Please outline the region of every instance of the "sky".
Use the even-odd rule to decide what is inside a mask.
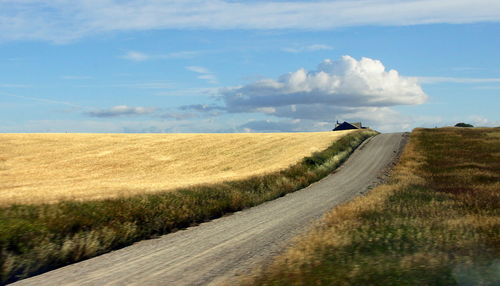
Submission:
[[[49,0],[0,0],[0,133],[34,132],[183,133],[328,131],[333,128],[336,121],[358,121],[381,132],[409,131],[417,127],[439,127],[464,122],[479,126],[500,126],[500,0],[384,0],[318,1],[141,0],[133,1],[93,0],[83,1]]]

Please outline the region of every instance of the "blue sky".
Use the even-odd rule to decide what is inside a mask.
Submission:
[[[500,1],[424,0],[314,1],[14,1],[0,1],[0,132],[242,132],[321,131],[331,129],[335,120],[359,121],[383,132],[410,130],[415,127],[443,126],[463,122],[484,126],[500,126]]]

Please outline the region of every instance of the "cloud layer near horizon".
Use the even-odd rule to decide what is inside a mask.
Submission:
[[[468,0],[408,0],[404,1],[392,0],[328,1],[258,1],[252,2],[213,0],[204,1],[198,0],[185,0],[157,1],[153,0],[133,1],[120,1],[106,0],[102,1],[42,0],[28,0],[24,1],[6,0],[0,2],[0,40],[42,40],[56,42],[66,42],[90,35],[115,31],[142,31],[146,30],[195,28],[206,29],[314,29],[319,30],[340,27],[368,25],[382,25],[391,26],[439,23],[467,23],[500,21],[500,1],[478,0],[472,2]]]
[[[163,110],[163,114],[159,108],[136,107],[119,105],[106,109],[92,110],[85,113],[90,116],[104,118],[145,115],[155,116],[165,119],[185,120],[195,118],[208,118],[226,114],[249,113],[259,113],[278,120],[252,120],[242,124],[239,129],[245,131],[302,131],[323,130],[330,127],[335,120],[360,121],[383,130],[398,129],[408,129],[412,119],[397,112],[391,107],[401,105],[418,105],[426,102],[427,96],[420,86],[418,78],[401,76],[398,71],[391,69],[387,70],[381,61],[368,58],[357,59],[346,55],[337,60],[326,59],[319,64],[315,70],[309,71],[301,69],[283,75],[275,79],[263,79],[243,86],[222,88],[215,97],[216,101],[210,104],[194,104],[181,106],[176,110]],[[186,69],[202,74],[210,73],[205,68],[198,66],[187,66]]]
[[[87,112],[86,114],[93,117],[115,117],[120,116],[141,115],[150,114],[154,112],[155,110],[154,108],[144,107],[133,107],[125,105],[118,105],[112,107],[108,109],[103,109],[91,111]]]

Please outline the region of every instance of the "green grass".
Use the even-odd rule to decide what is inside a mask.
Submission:
[[[390,182],[375,189],[366,196],[333,210],[309,233],[297,239],[294,245],[268,267],[243,280],[242,284],[255,285],[500,285],[500,146],[500,128],[480,129],[443,128],[439,129],[418,129],[413,132],[400,163],[393,172]]]
[[[316,153],[299,163],[279,172],[242,180],[181,189],[175,192],[168,192],[97,201],[77,202],[63,202],[55,204],[35,205],[17,205],[0,209],[0,283],[8,283],[107,252],[111,250],[129,245],[134,242],[164,234],[265,202],[302,188],[326,176],[339,166],[358,145],[376,133],[372,131],[354,132],[341,138],[324,151]]]

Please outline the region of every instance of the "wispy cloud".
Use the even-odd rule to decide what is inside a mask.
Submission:
[[[104,87],[125,88],[150,89],[170,89],[174,87],[174,83],[167,81],[147,81],[145,82],[137,82],[119,83],[115,83],[99,85],[87,84],[78,85],[78,87]]]
[[[145,61],[151,58],[150,57],[150,56],[144,53],[135,51],[129,51],[122,55],[121,58],[132,61],[139,62]]]
[[[149,60],[157,60],[180,59],[186,59],[193,58],[201,54],[203,51],[182,51],[172,52],[164,54],[151,54],[143,52],[135,51],[128,51],[119,57],[128,60],[137,62],[141,62]]]
[[[0,61],[15,62],[20,62],[28,60],[26,58],[18,57],[11,57],[9,58],[0,58]]]
[[[114,106],[108,109],[103,109],[86,112],[87,115],[94,117],[112,117],[125,116],[144,115],[154,113],[156,109],[148,107],[133,107],[125,105],[117,105],[119,106]]]
[[[155,95],[160,96],[203,96],[212,97],[217,96],[219,89],[220,88],[172,88],[172,89],[155,93]]]
[[[268,120],[251,120],[246,123],[239,126],[242,131],[247,133],[254,132],[291,132],[302,131],[299,122],[294,122],[290,120],[286,120],[274,121],[266,119]]]
[[[82,106],[71,102],[55,100],[43,98],[28,96],[24,96],[10,93],[0,92],[0,96],[5,96],[33,101],[44,103],[62,105],[64,105],[79,108],[85,108]]]
[[[32,86],[25,84],[21,84],[5,83],[0,83],[0,88],[27,88]]]
[[[111,85],[114,87],[130,88],[149,89],[168,89],[174,87],[173,83],[166,81],[152,81],[150,82],[129,83],[117,84]]]
[[[452,67],[451,70],[459,72],[470,72],[484,70],[484,68],[476,67],[472,67],[462,66],[460,67]]]
[[[220,106],[215,105],[201,104],[191,104],[193,105],[189,105],[181,106],[180,109],[183,110],[192,110],[202,112],[221,111],[226,109],[225,108]]]
[[[0,2],[0,40],[44,40],[56,42],[66,42],[90,35],[116,31],[129,31],[196,28],[207,29],[313,29],[317,30],[351,26],[372,25],[384,25],[391,26],[442,23],[452,24],[500,21],[500,2],[489,0],[408,0],[308,1],[292,1],[285,3],[281,1],[201,1],[197,0],[169,1],[146,0],[142,1],[106,1],[62,0],[18,1],[9,0]],[[141,55],[135,55],[137,59],[141,59]]]
[[[319,51],[324,50],[331,50],[334,48],[330,46],[322,44],[314,44],[312,45],[305,46],[299,47],[291,47],[283,48],[282,50],[286,52],[292,53],[311,52]]]
[[[467,118],[474,126],[491,127],[500,126],[500,120],[491,120],[483,116],[479,115],[472,115],[467,117]]]
[[[500,90],[500,85],[498,86],[478,86],[474,87],[475,89],[486,90]]]
[[[200,74],[209,73],[211,72],[207,69],[203,67],[199,66],[187,66],[186,68],[187,70],[192,71],[196,73],[202,73]]]
[[[193,72],[200,74],[196,77],[203,80],[205,80],[209,83],[213,84],[217,84],[218,82],[216,76],[210,71],[207,68],[199,66],[187,66],[186,69]]]
[[[462,83],[466,84],[483,83],[500,83],[500,78],[473,78],[453,77],[416,77],[419,83],[424,84],[450,83]]]
[[[193,58],[200,55],[200,54],[205,53],[202,51],[179,51],[175,52],[172,52],[165,54],[158,55],[157,57],[161,59],[186,59]]]
[[[172,111],[169,111],[165,112],[159,117],[167,119],[184,120],[188,119],[197,118],[200,116],[200,113],[190,112],[180,112]]]
[[[197,118],[193,120],[180,119],[170,120],[163,118],[157,118],[137,120],[127,117],[120,118],[115,120],[102,120],[102,118],[92,118],[90,117],[84,120],[61,119],[49,120],[29,120],[21,123],[17,122],[3,122],[0,126],[0,132],[90,132],[94,133],[98,132],[113,133],[167,133],[219,132],[223,131],[228,132],[234,131],[229,129],[226,122],[214,122],[213,118]]]

